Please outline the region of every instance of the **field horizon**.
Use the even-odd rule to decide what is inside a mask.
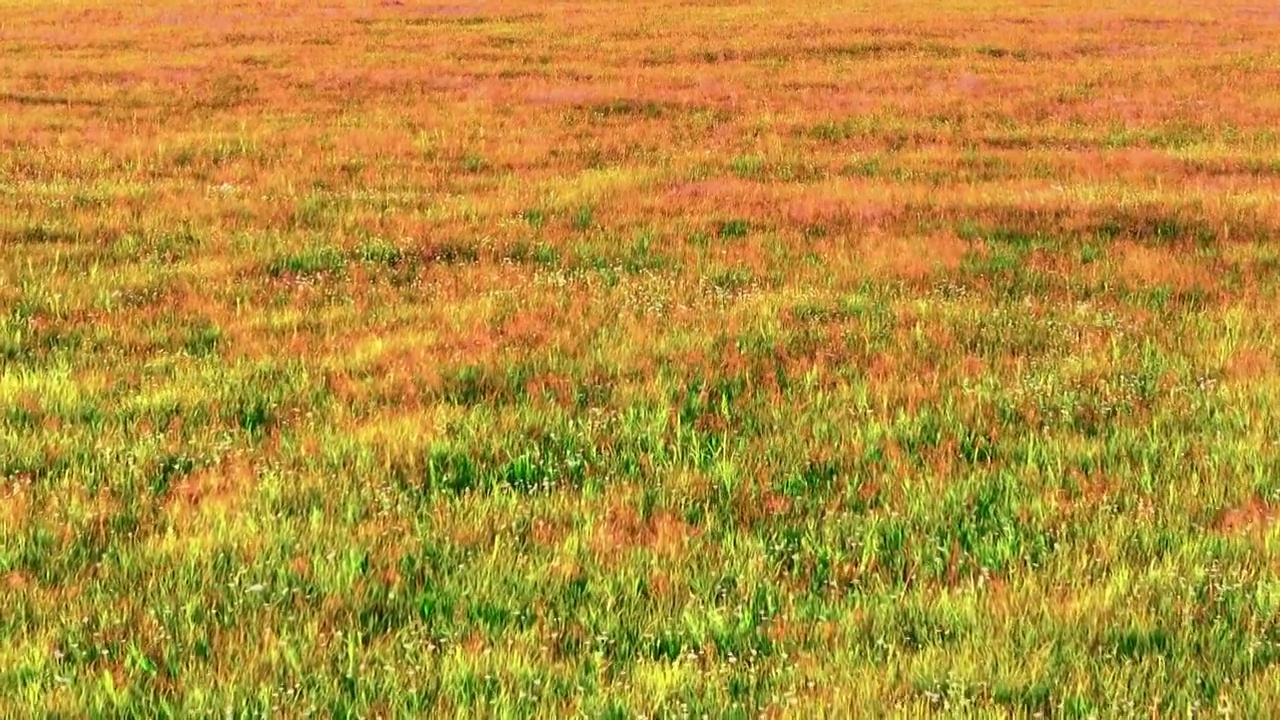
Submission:
[[[331,717],[1264,716],[1280,705],[1280,365],[1280,50],[1280,11],[1255,3],[1136,2],[1111,10],[1078,0],[897,2],[392,2],[0,2],[0,715],[7,717]]]

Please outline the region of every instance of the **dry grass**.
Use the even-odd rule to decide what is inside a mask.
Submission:
[[[346,2],[20,0],[0,7],[0,608],[0,716],[255,715],[436,716],[1168,715],[1220,711],[1263,717],[1274,704],[1280,636],[1274,509],[1280,501],[1276,317],[1280,317],[1280,69],[1275,62],[1276,11],[1251,2],[1140,2],[1107,9],[1074,0],[903,2]]]

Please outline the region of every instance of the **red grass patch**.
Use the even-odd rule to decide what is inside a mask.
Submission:
[[[25,590],[32,585],[32,581],[26,574],[19,571],[14,571],[6,574],[3,579],[3,584],[6,589],[17,592]]]
[[[26,495],[21,487],[15,486],[0,496],[0,525],[11,527],[15,527],[25,524],[29,517],[29,510]]]
[[[546,548],[559,546],[569,534],[569,529],[564,523],[540,518],[534,520],[531,532],[531,538],[536,545]]]
[[[716,205],[723,207],[741,205],[744,199],[758,200],[764,192],[758,184],[730,178],[718,178],[716,179],[685,183],[671,189],[667,194],[667,199],[673,201],[687,201],[692,200],[715,201]],[[733,200],[732,204],[724,202]]]
[[[466,4],[452,4],[430,5],[414,8],[414,12],[428,18],[451,19],[465,19],[483,16],[488,7],[488,4],[468,3]],[[405,4],[396,0],[390,0],[382,4],[386,6],[399,6]]]
[[[863,277],[888,278],[909,281],[919,281],[941,273],[957,272],[965,255],[973,249],[970,243],[953,234],[943,234],[926,237],[885,236],[877,234],[856,240],[851,246],[833,249],[852,273]]]
[[[251,465],[243,461],[231,461],[219,467],[201,470],[190,474],[174,485],[167,506],[171,519],[178,525],[188,525],[207,515],[229,513],[242,506],[254,488],[256,475]]]
[[[609,102],[618,98],[616,93],[604,87],[585,85],[559,85],[555,86],[530,88],[525,95],[527,103],[536,106],[571,107],[592,104]]]
[[[668,559],[678,556],[687,548],[689,539],[697,534],[698,530],[671,514],[663,512],[656,513],[644,521],[633,507],[624,505],[612,508],[598,529],[592,542],[596,554],[601,557],[615,557],[633,550],[642,549],[661,559]]]
[[[765,513],[769,516],[780,515],[789,512],[792,506],[791,500],[785,496],[769,491],[767,491],[763,499],[762,506]]]
[[[1216,531],[1226,534],[1237,534],[1249,531],[1263,532],[1271,525],[1277,516],[1277,510],[1270,503],[1263,499],[1255,496],[1241,505],[1224,509],[1214,518],[1213,526]]]
[[[1241,381],[1250,381],[1266,376],[1274,371],[1274,360],[1270,354],[1256,349],[1245,349],[1235,352],[1227,363],[1225,369],[1227,377],[1232,380]]]
[[[1124,278],[1134,280],[1145,287],[1166,286],[1179,291],[1211,288],[1214,283],[1214,271],[1210,268],[1185,260],[1186,253],[1176,248],[1156,249],[1133,243],[1121,242],[1114,247],[1120,258],[1119,270]]]
[[[959,365],[960,373],[963,377],[972,378],[981,377],[987,370],[986,363],[979,357],[970,354],[965,356]]]

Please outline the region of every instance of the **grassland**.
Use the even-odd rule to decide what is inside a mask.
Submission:
[[[1263,716],[1280,704],[1280,490],[1278,326],[1280,315],[1280,13],[1261,4],[1142,2],[1106,11],[1082,0],[894,2],[494,2],[463,4],[292,1],[123,3],[0,1],[0,716],[28,716],[883,716]]]

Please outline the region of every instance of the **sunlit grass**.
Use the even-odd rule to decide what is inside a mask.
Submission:
[[[1280,105],[1269,9],[1141,3],[1106,11],[1065,0],[1032,8],[1013,2],[672,4],[173,3],[133,6],[77,0],[0,8],[0,615],[0,715],[664,716],[1112,716],[1214,713],[1262,717],[1276,704],[1280,655],[1278,383]]]

